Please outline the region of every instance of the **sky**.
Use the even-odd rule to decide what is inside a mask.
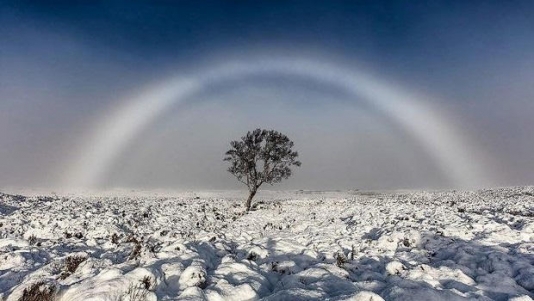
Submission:
[[[534,18],[532,1],[103,1],[1,1],[0,10],[0,189],[19,188],[72,189],[76,188],[189,189],[244,189],[226,170],[228,163],[221,161],[231,141],[256,128],[275,129],[290,136],[303,164],[287,181],[267,189],[403,189],[484,187],[534,184]],[[230,64],[245,64],[249,71],[236,75],[229,71]],[[173,89],[165,106],[161,105],[165,89]],[[139,111],[131,111],[139,101]],[[373,91],[368,95],[356,89]]]

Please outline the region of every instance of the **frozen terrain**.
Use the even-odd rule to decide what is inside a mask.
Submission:
[[[255,210],[242,215],[244,192],[220,192],[164,194],[109,193],[105,195],[25,196],[0,194],[0,299],[17,300],[34,285],[39,292],[56,291],[56,300],[372,300],[529,300],[534,296],[534,187],[525,187],[463,192],[398,192],[394,193],[336,192],[262,192],[256,196]]]

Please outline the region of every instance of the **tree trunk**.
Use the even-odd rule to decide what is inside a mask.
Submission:
[[[247,212],[250,211],[251,207],[251,202],[256,193],[256,190],[252,191],[251,190],[248,198],[246,202],[246,210]]]

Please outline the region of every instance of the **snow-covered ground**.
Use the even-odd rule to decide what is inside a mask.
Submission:
[[[0,194],[0,296],[7,300],[18,300],[34,283],[40,283],[41,293],[47,287],[57,291],[56,300],[345,300],[531,300],[534,295],[534,187],[524,187],[465,192],[389,192],[263,192],[256,196],[256,209],[247,214],[242,214],[245,192],[218,192],[167,194],[110,193],[98,196],[71,195],[61,196],[19,196]]]

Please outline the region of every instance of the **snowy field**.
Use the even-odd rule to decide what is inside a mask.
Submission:
[[[248,214],[242,214],[245,192],[219,192],[163,194],[113,193],[97,196],[72,195],[60,196],[20,196],[0,194],[0,297],[5,300],[19,300],[23,295],[56,293],[54,300],[371,300],[531,300],[534,296],[534,186],[466,192],[298,192],[261,192],[255,197],[256,208]]]

